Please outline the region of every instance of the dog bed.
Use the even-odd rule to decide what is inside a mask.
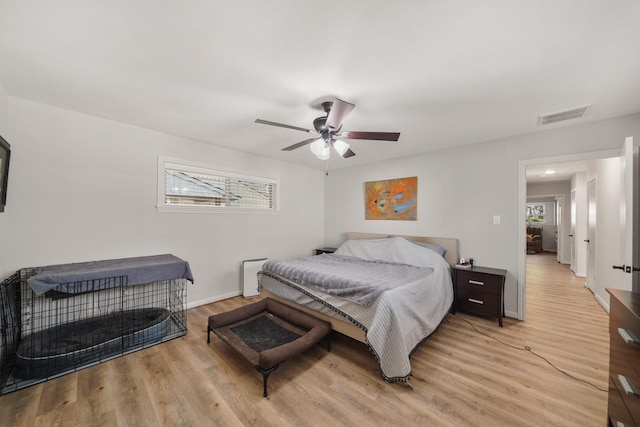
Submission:
[[[23,338],[17,350],[16,376],[23,379],[51,377],[64,372],[70,371],[90,363],[108,359],[116,355],[138,349],[161,340],[168,332],[170,317],[170,312],[164,308],[152,307],[119,311],[54,326],[40,331]]]
[[[207,342],[210,343],[210,332],[213,332],[253,365],[263,376],[263,396],[267,398],[267,381],[269,374],[276,370],[281,363],[301,353],[326,337],[328,350],[330,349],[328,336],[332,328],[329,323],[275,301],[267,298],[231,311],[210,316],[208,320]]]

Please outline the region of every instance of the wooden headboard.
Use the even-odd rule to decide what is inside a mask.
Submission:
[[[421,242],[433,244],[440,246],[445,249],[444,259],[452,266],[459,262],[459,258],[458,239],[454,238],[429,237],[425,236],[418,236],[396,235],[404,238]],[[355,232],[347,232],[346,235],[348,240],[365,239],[374,239],[387,238],[393,236],[388,234],[365,233]]]

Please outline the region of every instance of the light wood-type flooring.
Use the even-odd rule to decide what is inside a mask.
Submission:
[[[503,329],[495,321],[464,314],[449,315],[447,321],[412,357],[412,387],[387,383],[380,378],[374,358],[364,345],[343,336],[333,337],[331,353],[321,344],[282,365],[269,379],[269,397],[262,398],[262,376],[214,335],[210,344],[206,343],[207,316],[254,301],[237,297],[189,310],[189,331],[186,336],[19,391],[0,396],[0,424],[6,426],[56,425],[85,426],[386,426],[606,426],[607,393],[564,375],[524,348],[528,347],[572,375],[606,390],[608,383],[608,316],[585,287],[583,279],[575,278],[566,266],[557,264],[552,254],[527,255],[527,319],[523,322],[506,317]]]

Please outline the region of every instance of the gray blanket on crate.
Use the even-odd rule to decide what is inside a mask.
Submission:
[[[189,263],[171,254],[98,261],[56,265],[35,268],[35,274],[26,281],[36,295],[40,295],[50,290],[67,293],[78,293],[90,291],[90,281],[117,277],[126,276],[128,286],[168,280],[185,278],[193,283],[193,278]]]
[[[433,271],[431,267],[423,267],[380,261],[366,260],[349,256],[329,254],[323,254],[316,256],[279,261],[275,260],[266,262],[263,267],[263,271],[271,272],[275,274],[314,288],[326,293],[368,306],[372,304],[383,292],[421,279]]]

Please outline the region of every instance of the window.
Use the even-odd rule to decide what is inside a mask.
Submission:
[[[253,176],[236,171],[231,171],[212,166],[167,158],[160,155],[158,163],[158,211],[236,212],[240,211],[258,213],[269,213],[277,211],[276,194],[278,184],[276,179]]]
[[[542,203],[527,203],[527,223],[545,223],[545,205]]]

